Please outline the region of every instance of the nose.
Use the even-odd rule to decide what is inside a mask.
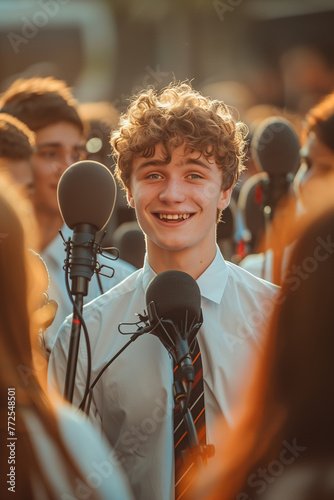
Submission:
[[[158,199],[162,202],[170,204],[183,202],[186,198],[184,185],[181,179],[175,178],[167,178],[163,184],[163,186]]]

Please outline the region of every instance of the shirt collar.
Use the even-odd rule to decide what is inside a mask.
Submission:
[[[218,304],[220,303],[225,289],[228,277],[228,271],[227,266],[218,246],[216,244],[216,255],[214,259],[207,269],[201,274],[197,280],[201,293],[201,296]]]
[[[220,303],[226,286],[228,275],[227,266],[218,246],[216,245],[217,249],[215,258],[209,266],[196,281],[201,291],[201,296],[218,304]],[[150,281],[157,275],[150,266],[147,259],[147,255],[145,255],[143,270],[143,283],[144,291],[146,291]]]

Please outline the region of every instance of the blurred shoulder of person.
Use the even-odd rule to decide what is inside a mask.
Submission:
[[[0,299],[0,401],[2,412],[9,417],[0,421],[1,442],[8,446],[2,446],[0,452],[1,486],[2,498],[16,498],[28,500],[55,500],[61,498],[82,498],[83,493],[93,499],[133,499],[124,475],[111,450],[101,436],[86,419],[59,398],[52,401],[46,392],[33,358],[32,347],[36,342],[37,331],[34,313],[40,305],[45,287],[45,276],[30,250],[34,246],[38,231],[30,203],[19,192],[15,184],[0,175],[0,278],[1,282]]]
[[[68,315],[72,313],[73,307],[66,288],[64,271],[65,249],[59,231],[63,232],[66,240],[70,235],[70,231],[64,223],[59,208],[57,196],[57,189],[60,177],[72,164],[86,158],[84,126],[78,111],[78,104],[71,89],[64,81],[49,77],[20,78],[14,81],[0,97],[0,111],[12,115],[26,124],[35,134],[36,145],[32,157],[34,180],[34,190],[32,201],[40,234],[38,250],[47,265],[50,276],[49,297],[58,302],[58,308],[54,321],[45,332],[46,356],[50,353],[59,327]],[[120,282],[136,269],[128,263],[118,259],[111,263],[114,273],[111,279],[102,275],[100,282],[95,273],[90,283],[85,303],[90,301]],[[99,260],[101,265],[110,266],[110,260],[100,255]]]

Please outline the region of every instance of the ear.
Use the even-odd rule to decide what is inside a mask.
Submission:
[[[133,199],[131,191],[128,187],[127,189],[126,196],[127,197],[127,201],[130,207],[135,208],[134,197]]]
[[[220,210],[224,210],[229,204],[233,189],[233,186],[226,190],[222,190],[220,194],[220,198],[219,199],[217,208]]]

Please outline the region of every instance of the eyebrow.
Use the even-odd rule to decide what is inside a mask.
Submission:
[[[42,143],[36,144],[37,149],[38,148],[47,147],[61,147],[61,144],[56,142],[44,142],[46,143]]]
[[[36,144],[36,148],[39,149],[44,147],[48,147],[59,148],[64,147],[64,145],[58,142],[46,142],[44,143]],[[84,149],[84,145],[78,144],[73,146],[73,149]]]
[[[207,163],[199,158],[187,158],[185,161],[181,160],[181,166],[193,165],[194,164],[207,169],[211,170],[210,162]],[[145,161],[139,165],[138,170],[140,170],[144,168],[149,166],[154,167],[163,167],[168,165],[170,163],[165,160],[154,159]]]

